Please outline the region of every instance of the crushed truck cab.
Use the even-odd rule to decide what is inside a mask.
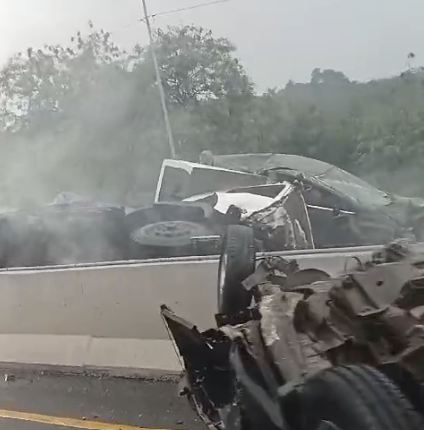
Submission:
[[[229,224],[252,226],[258,247],[264,251],[277,251],[315,248],[308,213],[302,194],[297,185],[288,182],[268,183],[268,179],[264,176],[179,160],[164,160],[161,170],[155,195],[155,203],[151,206],[136,210],[127,216],[127,224],[131,232],[132,246],[132,255],[141,258],[149,258],[196,255],[215,255],[220,253],[220,238]]]

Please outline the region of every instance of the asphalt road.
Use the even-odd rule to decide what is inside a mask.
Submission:
[[[0,381],[0,430],[66,430],[72,428],[94,430],[134,430],[138,428],[173,430],[205,430],[204,426],[190,409],[185,400],[177,397],[177,387],[174,382],[129,380],[106,378],[74,376],[59,376],[27,374],[15,374],[6,382],[3,377]]]

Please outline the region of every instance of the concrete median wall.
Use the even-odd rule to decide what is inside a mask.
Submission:
[[[84,268],[39,270],[34,271],[26,270],[0,273],[0,333],[19,334],[87,335],[99,337],[114,338],[169,339],[159,314],[159,307],[163,302],[202,325],[210,325],[213,321],[213,313],[216,308],[216,261],[182,263],[180,264],[138,264]]]
[[[201,261],[162,263],[145,263],[86,267],[4,271],[0,272],[0,366],[7,368],[21,366],[51,371],[105,371],[119,376],[140,375],[152,376],[174,374],[182,369],[159,314],[159,306],[165,302],[176,311],[205,327],[212,325],[216,303],[216,283],[217,261]]]
[[[168,340],[158,340],[97,338],[89,336],[57,335],[4,334],[0,336],[0,369],[6,372],[12,370],[31,370],[58,373],[69,373],[76,374],[87,373],[104,374],[122,377],[158,377],[178,375],[182,369],[180,359],[176,352],[172,343]]]
[[[12,364],[16,363],[63,366],[72,368],[127,369],[141,369],[156,370],[173,373],[180,369],[178,360],[159,314],[159,306],[164,303],[182,316],[197,324],[201,329],[213,325],[216,308],[217,259],[206,258],[202,260],[193,259],[170,261],[60,268],[40,268],[32,270],[0,271],[0,362]],[[371,248],[319,252],[295,255],[302,268],[317,267],[333,275],[344,269],[350,256],[367,257],[371,252]]]

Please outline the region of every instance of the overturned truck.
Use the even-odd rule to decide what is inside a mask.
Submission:
[[[395,242],[374,253],[369,261],[354,260],[348,269],[335,278],[320,270],[300,269],[296,261],[273,256],[257,259],[254,247],[253,233],[247,226],[229,226],[223,242],[217,287],[218,303],[216,327],[200,332],[196,326],[177,315],[164,304],[161,308],[162,317],[185,365],[179,395],[184,395],[209,428],[224,430],[282,429],[287,430],[413,430],[424,429],[424,253],[419,246]]]

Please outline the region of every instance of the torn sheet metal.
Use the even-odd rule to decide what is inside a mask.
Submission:
[[[295,210],[296,206],[290,197],[296,192],[296,188],[292,184],[279,193],[269,206],[253,213],[245,220],[246,224],[257,228],[261,228],[265,237],[266,249],[270,250],[289,249],[308,249],[313,247],[312,235],[308,216],[306,215],[306,222],[298,216]],[[303,200],[301,206],[305,207]],[[301,198],[301,194],[297,197]]]

